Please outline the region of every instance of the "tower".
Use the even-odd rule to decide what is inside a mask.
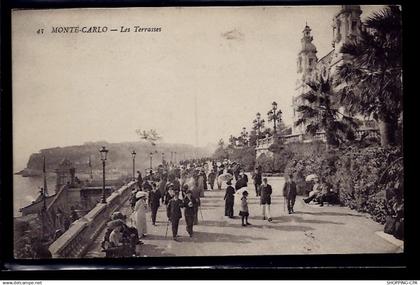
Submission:
[[[362,28],[362,24],[360,16],[363,13],[359,5],[341,5],[339,12],[334,16],[332,25],[333,33],[333,39],[332,44],[335,50],[333,59],[330,65],[334,65],[342,60],[346,60],[346,56],[341,51],[342,46],[346,43],[359,36]]]
[[[297,61],[297,78],[295,91],[295,95],[293,98],[293,121],[296,122],[299,114],[296,111],[297,106],[301,103],[301,95],[307,91],[309,87],[305,83],[309,82],[315,78],[316,72],[316,67],[318,59],[316,55],[317,51],[315,45],[312,43],[313,39],[310,27],[306,24],[303,31],[302,30],[303,36],[301,39],[301,49],[298,54]],[[292,134],[303,134],[303,127],[299,126],[297,127],[293,125],[292,128]]]
[[[303,32],[303,36],[301,40],[301,49],[298,54],[297,63],[297,68],[298,80],[300,80],[297,85],[303,84],[313,79],[313,75],[315,74],[314,70],[316,69],[317,57],[316,55],[317,51],[315,46],[312,42],[313,38],[311,35],[311,30],[309,26],[305,25]]]

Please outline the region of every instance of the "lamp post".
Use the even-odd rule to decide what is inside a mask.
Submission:
[[[152,166],[153,156],[153,152],[150,152],[149,156],[150,154],[150,170],[152,170]]]
[[[256,139],[257,146],[259,145],[259,141],[260,133],[261,128],[263,127],[265,122],[264,119],[261,119],[261,114],[258,112],[256,115],[256,120],[255,118],[253,122],[254,126],[255,131],[256,129],[257,135],[257,141]]]
[[[269,122],[270,121],[273,121],[273,127],[274,131],[273,133],[273,137],[275,137],[277,133],[277,121],[278,123],[281,119],[282,112],[280,111],[282,110],[277,110],[277,103],[274,101],[272,104],[272,109],[267,113]]]
[[[165,154],[162,152],[161,156],[162,158],[162,166],[164,163],[164,158]]]
[[[103,169],[103,176],[102,193],[102,198],[101,203],[106,203],[105,194],[105,164],[107,157],[108,151],[105,146],[102,146],[102,149],[100,151],[102,163]]]
[[[177,152],[174,152],[174,163],[176,163],[177,162],[176,157]]]
[[[245,127],[242,128],[241,137],[243,146],[249,145],[248,144],[248,132],[247,132]]]
[[[132,168],[133,176],[133,182],[135,179],[135,159],[136,153],[134,149],[131,154],[132,155],[133,165],[133,170]]]

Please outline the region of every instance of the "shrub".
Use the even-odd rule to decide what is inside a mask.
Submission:
[[[286,174],[293,174],[296,180],[297,184],[301,189],[299,194],[309,190],[307,185],[304,181],[305,177],[310,174],[315,174],[324,179],[334,190],[338,192],[341,203],[357,211],[369,213],[376,222],[384,223],[387,215],[397,215],[394,208],[403,202],[403,163],[401,150],[398,148],[392,148],[370,147],[364,148],[351,147],[342,150],[335,149],[316,154],[307,154],[288,162],[286,169]]]

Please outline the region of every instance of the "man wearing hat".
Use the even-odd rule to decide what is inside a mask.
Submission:
[[[291,174],[290,174],[283,188],[283,195],[286,202],[289,214],[295,213],[293,208],[295,203],[297,193],[296,189],[296,185],[293,179],[293,175]]]
[[[178,231],[179,221],[182,217],[181,208],[183,207],[183,203],[179,198],[179,191],[173,191],[175,192],[173,197],[169,202],[167,208],[168,217],[172,225],[172,230],[173,238],[176,242],[177,241]]]
[[[214,170],[213,168],[210,171],[209,175],[208,173],[208,179],[211,191],[212,189],[213,191],[216,175]]]
[[[156,218],[158,209],[160,205],[160,199],[161,197],[160,192],[157,188],[155,183],[153,182],[151,186],[152,186],[151,192],[150,190],[149,193],[149,198],[148,200],[151,211],[151,213],[152,225],[156,226]]]
[[[194,210],[198,205],[198,201],[192,197],[192,191],[188,190],[188,185],[185,185],[187,189],[185,193],[186,193],[186,197],[185,197],[183,202],[184,208],[184,213],[186,224],[186,229],[190,237],[192,237],[193,233],[193,228],[195,211]]]

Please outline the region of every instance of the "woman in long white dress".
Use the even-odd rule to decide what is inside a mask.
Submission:
[[[135,225],[136,228],[138,232],[139,237],[145,237],[147,233],[147,229],[146,216],[147,207],[146,196],[144,195],[139,195],[139,197],[135,205],[134,211]]]

